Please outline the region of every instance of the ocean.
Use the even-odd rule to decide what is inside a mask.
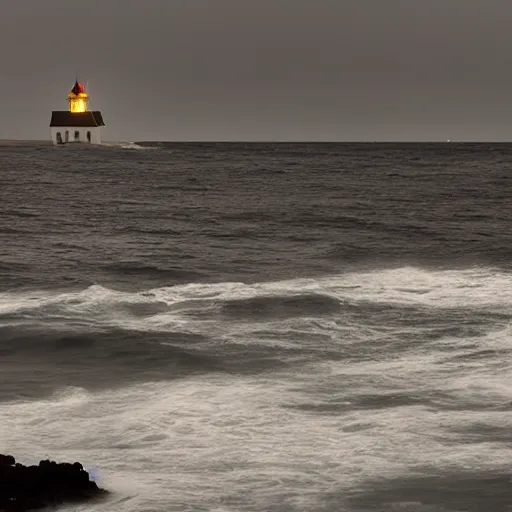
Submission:
[[[381,511],[503,512],[512,510],[512,373],[511,369],[512,267],[512,144],[348,144],[140,143],[89,147],[54,147],[38,144],[0,144],[0,451],[27,465],[45,459],[81,462],[100,486],[112,491],[106,501],[62,510],[140,512],[358,512]]]

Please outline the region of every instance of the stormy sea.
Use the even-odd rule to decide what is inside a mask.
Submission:
[[[512,206],[512,144],[256,144],[140,142],[89,147],[53,147],[40,143],[0,144],[0,453],[11,454],[22,464],[37,464],[40,459],[81,462],[98,484],[111,492],[107,500],[61,510],[140,512],[358,512],[381,511],[503,512],[512,510]]]

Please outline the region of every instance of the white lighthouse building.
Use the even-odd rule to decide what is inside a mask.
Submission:
[[[88,111],[88,95],[85,90],[85,86],[77,80],[75,84],[68,95],[69,107],[69,111],[53,111],[50,124],[51,137],[53,144],[83,143],[90,144],[101,144],[101,127],[105,125],[100,111]]]

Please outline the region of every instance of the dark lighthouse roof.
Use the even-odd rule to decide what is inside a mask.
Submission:
[[[50,124],[50,127],[92,127],[105,126],[102,116],[101,111],[89,111],[78,113],[66,111],[53,111]]]
[[[70,92],[74,94],[74,95],[78,95],[82,93],[85,93],[85,86],[77,80],[74,85]]]

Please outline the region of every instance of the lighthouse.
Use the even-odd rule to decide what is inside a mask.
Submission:
[[[50,126],[51,138],[54,145],[72,143],[101,144],[101,127],[105,125],[100,111],[88,111],[88,101],[89,97],[83,84],[77,80],[68,95],[69,111],[53,111],[51,117]]]

